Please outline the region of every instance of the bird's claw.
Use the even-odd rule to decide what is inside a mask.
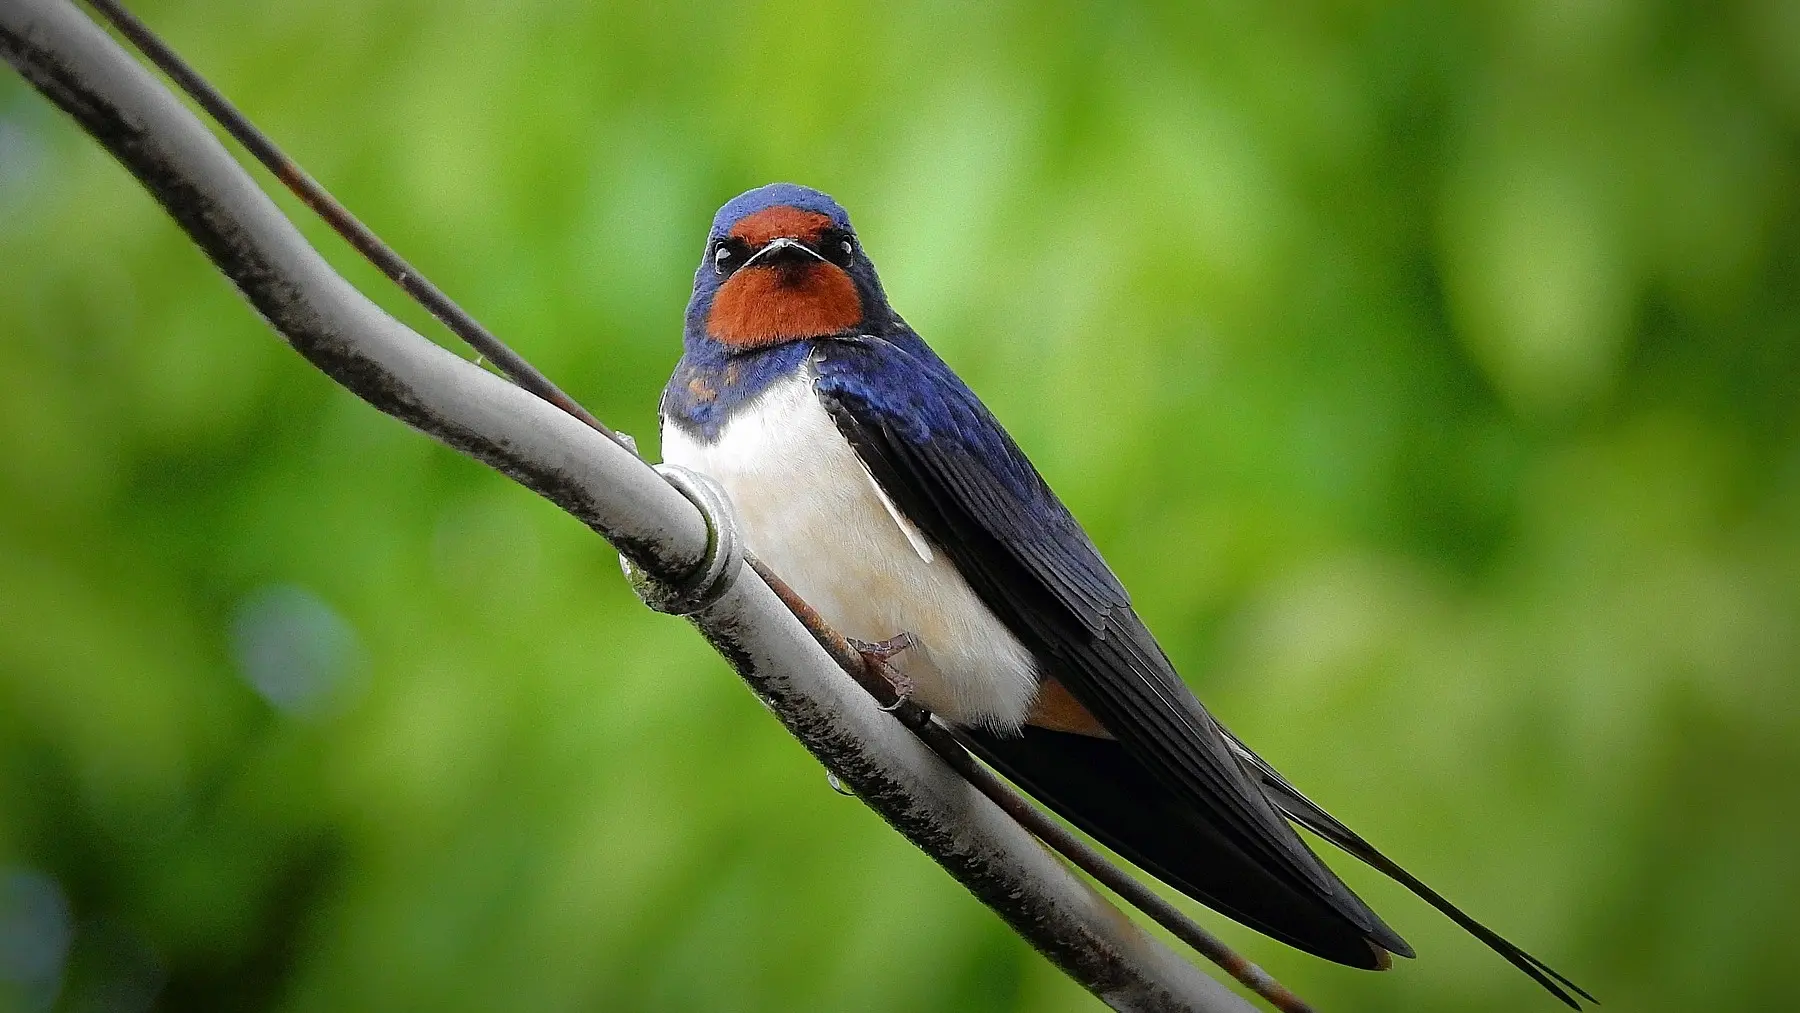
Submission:
[[[876,642],[867,642],[852,638],[846,638],[853,649],[866,658],[879,661],[885,661],[915,646],[915,640],[911,634],[904,631],[888,639]]]
[[[880,710],[893,713],[909,702],[915,687],[910,678],[886,664],[888,660],[917,644],[911,633],[901,632],[893,637],[873,643],[850,638],[846,638],[851,647],[859,653],[889,683],[895,694],[895,699],[890,703],[878,705]]]

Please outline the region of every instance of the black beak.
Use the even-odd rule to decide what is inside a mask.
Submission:
[[[822,255],[796,238],[788,237],[779,237],[769,242],[749,258],[743,266],[748,267],[760,262],[768,266],[790,265],[811,260],[826,261]]]

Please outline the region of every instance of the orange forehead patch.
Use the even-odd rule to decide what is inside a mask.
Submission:
[[[729,234],[744,241],[753,248],[759,248],[774,239],[786,237],[799,239],[810,244],[816,242],[821,232],[832,224],[831,219],[823,214],[783,205],[768,208],[745,217],[733,226]]]
[[[714,339],[734,347],[751,348],[840,333],[861,323],[863,315],[861,300],[851,277],[837,266],[816,262],[808,265],[750,266],[738,271],[718,290],[707,318],[707,333]]]

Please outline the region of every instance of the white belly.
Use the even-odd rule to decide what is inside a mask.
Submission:
[[[710,445],[665,423],[662,432],[663,459],[719,480],[733,500],[748,548],[791,585],[842,635],[874,643],[906,631],[916,644],[891,661],[915,683],[915,700],[950,721],[1010,730],[1022,724],[1037,692],[1036,666],[1030,654],[978,598],[942,552],[937,552],[891,507],[813,392],[810,373],[776,383],[751,405],[741,408]]]

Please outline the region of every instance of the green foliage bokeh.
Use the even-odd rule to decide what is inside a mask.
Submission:
[[[392,244],[598,414],[653,447],[657,393],[677,355],[681,309],[712,210],[737,191],[778,178],[820,186],[848,206],[897,306],[991,405],[1086,524],[1187,677],[1220,716],[1329,808],[1437,887],[1622,1010],[1781,1009],[1800,918],[1800,412],[1800,8],[1783,0],[1270,6],[461,3],[145,1],[139,12]],[[0,921],[55,929],[53,966],[0,962],[0,1008],[91,1010],[1075,1010],[1095,1005],[823,774],[686,627],[638,606],[604,543],[542,501],[356,402],[280,344],[120,167],[9,72],[0,81],[0,879]],[[1228,939],[1323,1010],[1549,1010],[1533,985],[1399,888],[1337,863],[1421,953],[1383,976],[1332,967],[1207,915]],[[443,335],[313,222],[302,223],[346,274],[426,334]]]

